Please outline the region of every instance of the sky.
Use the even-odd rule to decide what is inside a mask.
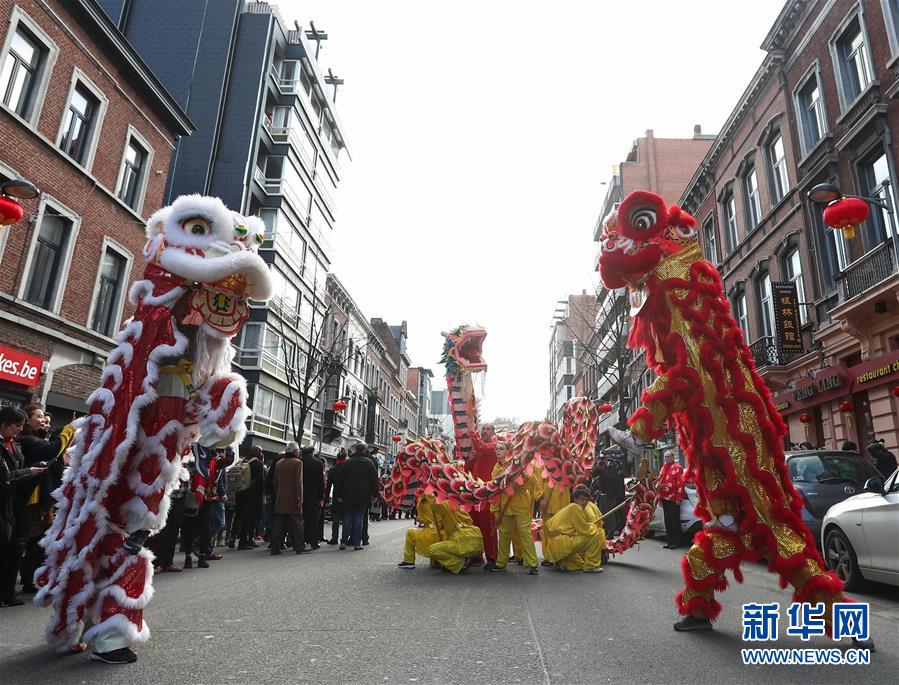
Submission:
[[[459,0],[455,2],[283,0],[277,4],[285,20],[327,31],[318,62],[346,82],[338,90],[336,104],[352,154],[335,197],[337,209],[333,269],[367,317],[408,323],[408,351],[413,364],[433,369],[435,389],[444,389],[440,332],[461,324],[480,325],[489,331],[483,349],[488,366],[481,416],[514,417],[522,421],[544,418],[549,407],[549,345],[555,302],[599,285],[592,233],[614,165],[625,159],[633,140],[652,128],[657,137],[691,137],[695,123],[706,133],[717,133],[765,56],[760,47],[784,0],[724,0],[554,2]]]

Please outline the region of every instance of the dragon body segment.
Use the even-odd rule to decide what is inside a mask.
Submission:
[[[629,419],[630,432],[640,443],[660,436],[671,421],[688,461],[687,477],[696,483],[699,502],[696,512],[707,524],[681,563],[685,584],[676,601],[681,614],[715,619],[722,608],[713,594],[727,587],[723,572],[729,568],[740,581],[740,561],[766,558],[770,569],[795,588],[795,601],[839,601],[843,585],[838,578],[824,571],[824,563],[801,517],[801,502],[792,484],[785,462],[782,440],[786,429],[771,400],[770,392],[755,370],[754,361],[733,316],[718,272],[702,255],[692,217],[675,206],[668,208],[657,195],[640,191],[630,194],[605,222],[599,264],[601,277],[608,288],[630,288],[633,320],[628,346],[645,350],[647,363],[659,377],[643,392],[640,406]]]

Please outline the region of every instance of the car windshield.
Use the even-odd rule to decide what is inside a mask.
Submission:
[[[809,482],[814,483],[825,482],[829,480],[844,481],[848,480],[860,484],[865,483],[868,479],[879,475],[877,471],[860,457],[837,454],[817,454],[794,457],[788,461],[791,477],[794,482]]]

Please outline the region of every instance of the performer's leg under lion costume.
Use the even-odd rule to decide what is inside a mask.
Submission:
[[[37,603],[52,606],[53,611],[46,638],[62,652],[84,650],[86,642],[95,641],[93,657],[115,663],[134,659],[128,646],[150,637],[142,612],[152,596],[152,555],[141,546],[148,536],[164,527],[169,505],[169,493],[183,474],[182,462],[196,439],[208,444],[229,444],[242,437],[247,416],[245,380],[230,372],[231,341],[248,315],[247,299],[268,300],[271,288],[268,268],[255,252],[264,228],[261,222],[232,213],[216,198],[186,196],[154,214],[148,222],[145,279],[137,282],[129,293],[137,311],[118,336],[118,345],[108,358],[100,386],[89,399],[90,412],[81,419],[62,486],[55,494],[59,504],[57,517],[41,543],[46,551],[46,564],[36,571]]]
[[[773,405],[767,387],[756,372],[752,356],[731,313],[718,271],[704,258],[696,237],[695,220],[676,206],[668,208],[659,196],[641,191],[630,194],[604,225],[599,265],[603,283],[610,288],[629,287],[633,320],[628,345],[645,349],[647,363],[659,377],[642,395],[642,405],[629,420],[631,435],[643,443],[660,436],[667,422],[673,421],[700,499],[696,511],[707,523],[682,562],[685,586],[676,599],[679,612],[687,617],[676,629],[708,628],[722,609],[714,594],[726,588],[724,573],[729,568],[740,582],[739,563],[765,558],[784,586],[792,584],[796,602],[822,602],[829,605],[842,599],[842,582],[827,571],[810,533],[801,520],[801,504],[786,468],[783,449],[784,424]]]

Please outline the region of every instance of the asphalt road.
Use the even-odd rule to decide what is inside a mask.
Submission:
[[[397,569],[406,521],[372,524],[372,545],[360,552],[324,547],[312,554],[271,557],[264,550],[229,552],[209,569],[162,575],[156,579],[156,594],[145,616],[153,633],[150,641],[137,649],[140,659],[133,665],[111,666],[88,661],[85,655],[58,657],[42,641],[47,611],[31,605],[0,610],[0,681],[1,685],[92,683],[401,683],[759,683],[893,683],[899,670],[899,593],[885,586],[869,587],[858,599],[872,602],[872,633],[879,649],[869,666],[742,666],[741,603],[780,601],[783,615],[791,597],[762,566],[746,567],[744,585],[733,584],[723,597],[725,609],[713,633],[674,634],[670,625],[676,620],[672,599],[680,584],[678,552],[661,549],[662,541],[648,540],[607,566],[604,574],[561,573],[543,569],[538,577],[525,576],[518,568],[506,575],[485,573],[478,569],[458,577],[420,565],[412,572]],[[832,647],[829,638],[780,638],[776,647]]]

